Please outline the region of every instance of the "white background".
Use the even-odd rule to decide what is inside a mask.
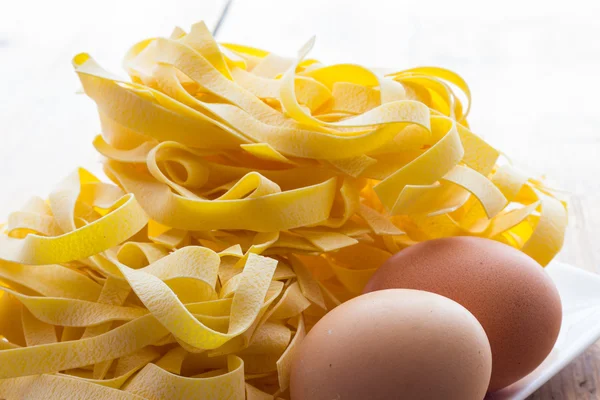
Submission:
[[[438,65],[453,69],[463,75],[471,85],[474,101],[470,122],[474,130],[534,173],[546,173],[563,188],[593,196],[600,192],[600,182],[590,168],[600,173],[599,95],[600,91],[600,1],[451,1],[249,0],[235,0],[218,40],[250,44],[290,56],[312,35],[317,34],[317,44],[312,55],[327,63],[346,62],[401,69],[419,65]],[[122,55],[132,43],[146,37],[168,35],[174,25],[185,27],[202,18],[212,27],[222,6],[222,0],[168,1],[59,1],[17,1],[3,4],[0,19],[0,216],[18,207],[32,194],[45,195],[56,181],[80,164],[99,172],[99,160],[90,144],[98,126],[93,104],[83,96],[77,96],[78,82],[70,66],[70,58],[78,52],[87,51],[103,64],[118,72]]]

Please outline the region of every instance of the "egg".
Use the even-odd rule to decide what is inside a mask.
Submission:
[[[473,237],[456,237],[426,241],[408,248],[389,258],[375,273],[365,287],[364,292],[393,288],[419,289],[436,293],[454,300],[464,306],[478,319],[488,335],[492,351],[493,367],[489,390],[494,391],[510,385],[530,373],[545,359],[552,349],[558,336],[562,320],[561,301],[556,287],[540,265],[527,255],[511,247],[495,241]]]
[[[292,400],[374,400],[407,399],[481,400],[485,395],[491,373],[491,350],[485,332],[475,317],[459,304],[442,296],[422,291],[393,289],[379,291],[359,296],[342,304],[325,315],[311,330],[301,344],[292,364],[290,390]]]

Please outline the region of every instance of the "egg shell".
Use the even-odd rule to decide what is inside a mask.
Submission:
[[[391,257],[374,275],[366,286],[364,292],[393,288],[404,288],[430,291],[450,298],[461,304],[474,314],[485,329],[491,345],[493,360],[492,375],[489,390],[495,391],[513,383],[530,373],[545,359],[552,349],[558,336],[562,320],[562,308],[559,294],[552,281],[540,265],[527,255],[511,247],[495,241],[473,237],[453,237],[423,242],[406,249]]]
[[[481,400],[485,395],[491,373],[491,350],[485,332],[474,316],[456,302],[435,294],[421,291],[392,289],[362,295],[342,304],[324,316],[307,335],[294,358],[291,374],[291,400],[329,400],[333,399],[354,400],[426,399],[463,400]]]

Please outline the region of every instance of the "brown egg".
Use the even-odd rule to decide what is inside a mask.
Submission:
[[[553,348],[560,329],[562,318],[561,301],[556,287],[540,265],[528,256],[509,246],[490,240],[471,237],[454,237],[423,242],[400,252],[388,259],[374,275],[364,289],[364,293],[382,289],[401,288],[424,290],[440,294],[456,301],[468,309],[480,322],[486,331],[491,345],[493,362],[490,391],[498,390],[515,382],[531,372],[544,360]]]
[[[422,291],[392,289],[362,295],[342,304],[324,316],[306,336],[293,360],[290,391],[292,400],[374,400],[407,399],[481,400],[485,395],[491,372],[491,352],[485,332],[474,316],[457,303],[441,296]]]

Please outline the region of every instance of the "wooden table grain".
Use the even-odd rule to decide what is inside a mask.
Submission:
[[[572,0],[567,6],[562,2],[508,0],[493,3],[470,0],[351,1],[347,0],[235,0],[228,16],[219,33],[219,40],[246,43],[291,56],[311,35],[318,34],[313,56],[327,63],[352,62],[372,66],[402,69],[419,65],[441,65],[461,73],[471,85],[474,102],[469,120],[475,131],[511,157],[515,163],[533,175],[546,175],[553,185],[572,193],[585,217],[560,256],[562,260],[597,273],[600,266],[600,178],[600,118],[597,96],[600,91],[600,24],[600,1]],[[79,85],[70,66],[70,57],[85,50],[114,71],[118,69],[120,58],[130,44],[145,37],[168,35],[173,25],[187,26],[203,18],[209,26],[215,23],[224,1],[153,0],[82,2],[72,0],[40,1],[10,2],[0,13],[0,178],[0,215],[4,216],[34,194],[46,195],[60,176],[64,176],[79,164],[99,173],[99,158],[90,143],[100,127],[91,101],[76,94]],[[598,342],[530,397],[534,399],[600,399],[600,346]]]

